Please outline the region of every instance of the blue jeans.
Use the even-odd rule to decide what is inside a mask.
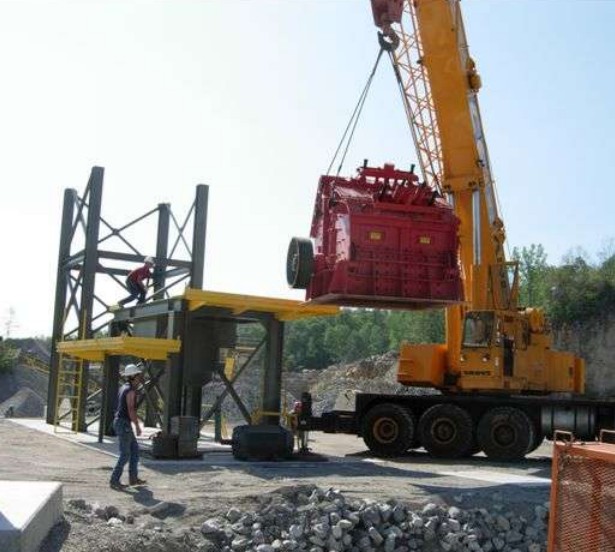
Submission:
[[[131,481],[136,480],[138,475],[139,448],[129,420],[120,418],[114,420],[113,424],[118,440],[120,454],[115,467],[112,473],[110,482],[113,484],[119,483],[126,463],[129,463],[129,477]]]
[[[126,287],[130,294],[129,296],[125,298],[117,303],[122,306],[127,303],[137,299],[137,304],[141,304],[145,302],[147,290],[143,284],[140,284],[129,279],[126,279]]]

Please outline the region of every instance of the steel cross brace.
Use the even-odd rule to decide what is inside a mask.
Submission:
[[[251,424],[251,417],[245,408],[245,407],[237,395],[232,386],[246,369],[252,362],[266,342],[266,338],[264,338],[237,371],[234,377],[230,380],[225,376],[223,368],[219,367],[217,373],[221,374],[221,378],[226,387],[226,389],[219,395],[214,403],[206,413],[201,422],[201,427],[208,421],[221,405],[228,394],[231,394],[241,410],[243,406],[242,413],[247,422]]]

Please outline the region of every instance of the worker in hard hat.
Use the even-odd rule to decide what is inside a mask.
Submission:
[[[137,414],[137,395],[139,388],[144,382],[143,370],[141,365],[127,364],[122,374],[127,381],[120,389],[118,395],[118,402],[114,417],[113,425],[118,441],[120,454],[110,480],[110,487],[115,490],[124,490],[127,486],[120,482],[125,465],[129,464],[129,486],[144,485],[146,482],[138,477],[139,447],[135,436],[141,436],[141,429]]]
[[[155,265],[154,257],[148,256],[144,260],[144,264],[138,268],[131,271],[128,275],[125,282],[127,290],[129,291],[130,295],[111,307],[110,310],[116,310],[137,298],[137,304],[142,304],[146,301],[147,288],[150,278],[152,278],[152,270]]]

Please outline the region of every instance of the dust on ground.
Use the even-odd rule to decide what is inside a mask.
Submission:
[[[372,499],[381,502],[394,500],[419,509],[430,503],[456,506],[462,508],[498,508],[530,517],[534,508],[548,501],[548,486],[492,484],[457,477],[451,473],[473,472],[477,469],[499,470],[501,474],[528,474],[539,477],[549,477],[550,461],[545,447],[523,462],[510,466],[496,465],[483,457],[459,462],[435,461],[416,451],[400,459],[383,461],[371,458],[361,440],[351,436],[320,435],[310,444],[315,450],[331,456],[329,461],[245,463],[234,461],[228,451],[210,451],[203,462],[146,461],[139,475],[148,480],[148,485],[125,492],[112,491],[107,484],[115,458],[102,452],[24,427],[7,420],[0,420],[0,479],[58,481],[63,483],[66,508],[65,520],[56,527],[40,552],[127,552],[131,550],[143,550],[147,552],[186,552],[190,550],[219,550],[201,532],[202,525],[208,519],[225,516],[232,507],[248,512],[261,508],[263,495],[280,493],[289,488],[308,485],[339,489],[349,500]],[[84,502],[93,510],[115,509],[125,520],[111,523],[84,507]]]

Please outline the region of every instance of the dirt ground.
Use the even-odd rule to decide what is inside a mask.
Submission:
[[[147,486],[120,492],[111,490],[108,485],[110,473],[116,459],[108,451],[80,444],[0,419],[0,480],[45,480],[62,482],[66,509],[66,520],[56,527],[42,547],[40,552],[88,552],[129,550],[118,543],[118,533],[104,523],[83,514],[70,500],[82,499],[90,504],[115,507],[126,516],[133,516],[140,527],[155,532],[168,532],[170,540],[147,547],[141,541],[132,543],[146,551],[205,550],[188,544],[182,549],[178,542],[193,543],[200,537],[199,528],[206,519],[235,507],[246,510],[257,509],[263,496],[289,486],[316,485],[322,488],[335,487],[351,498],[396,499],[418,507],[430,502],[451,504],[464,507],[505,508],[521,514],[549,500],[550,444],[545,444],[523,462],[507,465],[494,463],[480,456],[461,461],[430,460],[423,452],[413,452],[401,458],[384,461],[371,457],[362,441],[352,436],[314,434],[310,446],[325,457],[312,461],[266,462],[250,463],[235,461],[227,449],[210,447],[201,461],[156,461],[144,455],[140,475],[148,481]]]

